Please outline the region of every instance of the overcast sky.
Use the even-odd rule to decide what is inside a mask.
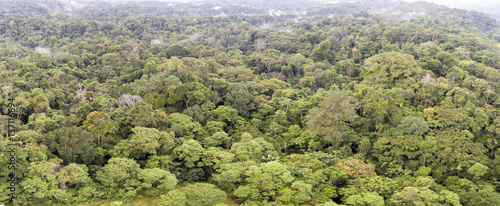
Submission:
[[[431,2],[432,2],[440,4],[478,4],[487,5],[496,4],[500,4],[500,1],[498,0],[426,0],[424,1]],[[405,0],[408,1],[417,1],[415,0]]]
[[[440,3],[463,3],[480,4],[489,4],[500,3],[498,0],[428,0],[428,1]]]
[[[487,5],[496,4],[500,4],[500,0],[424,0],[424,1],[437,3],[440,4],[480,4]],[[190,2],[195,1],[200,2],[206,1],[204,0],[141,0],[144,1],[164,1],[185,2]],[[310,0],[308,1],[315,2],[336,2],[339,0]],[[106,1],[132,1],[130,0],[103,0]],[[411,2],[416,1],[421,1],[419,0],[399,0],[402,1],[407,1]],[[271,1],[287,1],[285,0],[268,0]],[[72,1],[70,0],[64,0],[67,1]],[[251,1],[253,0],[249,0],[247,1]],[[139,0],[137,1],[142,1],[140,0]]]
[[[493,5],[500,6],[500,0],[422,0],[427,2],[431,2],[444,5],[455,8],[469,9],[465,5],[479,5],[483,7],[489,5]],[[189,2],[204,2],[208,0],[103,0],[101,1],[119,2],[142,1],[151,1],[172,2],[186,3]],[[322,3],[333,3],[345,1],[350,1],[348,0],[307,0],[311,2]],[[391,0],[394,1],[404,1],[409,2],[422,1],[420,0]],[[69,2],[74,0],[61,0],[59,1]],[[288,1],[286,0],[267,0],[270,1]],[[253,0],[246,0],[250,2]],[[477,6],[474,8],[477,9]],[[224,0],[222,1],[228,1]],[[357,1],[353,0],[351,1]]]

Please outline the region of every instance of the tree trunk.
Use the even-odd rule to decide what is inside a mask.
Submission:
[[[67,188],[65,182],[61,181],[59,183],[59,188],[62,190],[66,190]]]

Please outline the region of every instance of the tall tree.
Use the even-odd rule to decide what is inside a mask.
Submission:
[[[307,123],[308,129],[313,136],[320,135],[325,142],[337,148],[344,142],[352,141],[345,138],[349,137],[350,129],[347,123],[352,121],[357,118],[356,109],[359,108],[359,103],[355,98],[339,93],[333,93],[325,98],[319,107],[312,108],[306,118],[308,119]]]

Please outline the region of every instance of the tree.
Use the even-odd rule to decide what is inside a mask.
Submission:
[[[59,172],[55,173],[54,171],[60,170],[60,162],[57,160],[50,161],[32,162],[27,169],[26,179],[22,181],[21,186],[25,193],[27,198],[32,199],[36,199],[40,200],[54,198],[58,198],[64,195],[65,191],[61,190],[59,187],[59,183],[58,178]]]
[[[187,201],[185,193],[180,190],[170,190],[166,195],[162,195],[161,198],[160,205],[165,206],[185,206]]]
[[[348,205],[377,206],[381,206],[385,205],[383,197],[379,196],[377,193],[373,192],[366,192],[368,193],[363,193],[359,195],[353,195],[348,197],[345,201],[346,204]]]
[[[16,96],[13,102],[13,104],[16,108],[15,111],[17,119],[20,119],[23,114],[32,107],[30,101],[28,101],[31,97],[29,93],[27,92],[22,92]]]
[[[353,59],[349,59],[345,60],[342,60],[338,62],[338,64],[334,65],[337,67],[337,71],[341,74],[348,75],[346,76],[352,77],[356,77],[357,75],[356,65],[355,64]]]
[[[276,161],[271,161],[273,162],[263,163],[259,166],[251,165],[245,173],[245,181],[247,184],[239,186],[234,192],[234,195],[238,197],[243,197],[252,200],[257,200],[274,199],[277,197],[278,191],[286,187],[290,183],[295,179],[291,174],[291,172],[287,170],[286,166]]]
[[[30,200],[34,202],[40,202],[46,204],[54,203],[56,202],[64,204],[74,203],[86,201],[95,194],[95,190],[92,185],[92,181],[87,172],[88,170],[86,166],[73,163],[63,167],[61,167],[59,159],[52,159],[48,161],[45,160],[36,162],[31,162],[26,169],[25,175],[20,185],[23,190],[19,196],[26,199],[23,200]]]
[[[172,113],[169,115],[170,121],[170,131],[174,132],[176,137],[183,137],[187,139],[193,138],[194,134],[195,134],[201,129],[201,125],[197,122],[193,122],[193,118],[184,114],[176,113]]]
[[[230,142],[231,138],[229,137],[227,133],[223,132],[217,132],[212,135],[208,137],[205,137],[202,142],[205,147],[205,148],[214,147],[221,145],[226,144],[226,148]]]
[[[214,185],[206,183],[196,183],[194,184],[190,184],[180,189],[186,196],[186,204],[189,206],[210,206],[225,201],[227,198],[227,194],[223,191],[219,189]]]
[[[163,93],[162,94],[154,93],[146,93],[144,97],[144,101],[152,105],[154,110],[159,109],[163,109],[165,106],[167,102],[167,94]]]
[[[498,139],[500,139],[500,116],[494,119],[492,124],[488,127],[487,128],[488,131],[492,134]]]
[[[348,186],[340,189],[340,193],[345,197],[350,197],[354,195],[360,195],[364,193],[374,193],[383,197],[387,199],[391,197],[393,194],[401,189],[401,183],[398,182],[392,179],[387,177],[377,176],[372,176],[374,177],[369,177],[356,179],[349,181]]]
[[[395,95],[393,91],[380,88],[375,89],[363,84],[361,84],[359,89],[361,93],[359,95],[361,96],[362,114],[368,118],[366,125],[368,129],[371,125],[370,123],[374,124],[375,128],[380,134],[384,130],[382,129],[388,125],[385,124],[389,123],[396,124],[400,122],[402,117],[401,108],[396,106],[402,104],[403,100],[399,95]]]
[[[428,158],[431,158],[433,154],[437,151],[438,147],[437,142],[434,140],[427,140],[420,142],[419,147],[421,154],[422,152],[421,156],[423,159],[422,165],[424,165],[425,167],[427,157]]]
[[[205,124],[208,119],[210,119],[211,110],[216,106],[211,102],[207,102],[201,105],[194,105],[184,110],[182,113],[191,117],[193,117],[192,118],[194,122],[198,122],[201,124]]]
[[[469,174],[473,175],[473,177],[472,181],[473,181],[477,178],[476,177],[479,179],[484,175],[486,174],[489,168],[488,167],[483,165],[480,163],[475,163],[474,165],[470,167],[467,171]]]
[[[217,170],[221,169],[222,165],[224,164],[231,163],[234,159],[234,154],[230,153],[219,148],[214,147],[210,147],[204,152],[202,162],[203,167],[208,167],[208,171],[209,170],[207,175],[210,176],[212,175],[214,169],[218,169]]]
[[[404,117],[400,124],[395,128],[396,133],[400,133],[404,135],[422,135],[428,131],[429,130],[428,123],[420,118],[412,116],[406,116],[408,117]]]
[[[472,141],[473,135],[469,132],[463,131],[461,132],[443,132],[436,136],[436,141],[438,146],[438,150],[435,154],[435,157],[432,159],[436,167],[439,167],[446,171],[454,170],[458,165],[467,166],[471,166],[477,162],[484,161],[486,149],[481,143]]]
[[[323,61],[325,60],[329,62],[333,62],[334,60],[334,56],[331,50],[331,42],[327,40],[326,40],[322,42],[315,47],[311,54],[311,56],[313,56],[316,61]]]
[[[34,111],[36,113],[48,112],[52,109],[49,106],[49,101],[45,95],[39,94],[34,99],[35,105],[33,105]]]
[[[228,87],[228,91],[223,98],[225,99],[224,104],[233,108],[237,110],[241,115],[245,115],[250,110],[254,109],[252,106],[252,100],[256,97],[250,92],[252,92],[246,84],[242,83],[231,83]]]
[[[32,129],[35,130],[40,133],[46,133],[52,131],[57,128],[58,123],[55,119],[48,117],[45,113],[41,113],[39,114],[34,114],[30,115],[29,120],[28,126]]]
[[[104,196],[111,197],[130,197],[134,196],[138,190],[142,188],[141,183],[137,176],[139,171],[140,171],[140,167],[134,160],[125,158],[111,158],[106,165],[96,172],[96,179],[105,187]]]
[[[440,204],[443,198],[432,190],[426,187],[424,188],[410,187],[406,187],[401,191],[399,192],[394,194],[388,202],[389,205],[413,205],[436,204]]]
[[[43,141],[44,136],[40,134],[33,130],[23,130],[25,131],[20,131],[17,133],[18,137],[18,139],[23,141],[25,143],[39,143]]]
[[[111,120],[111,118],[106,114],[102,112],[96,111],[94,111],[89,114],[86,119],[83,123],[82,128],[92,133],[93,135],[97,140],[97,141],[98,146],[100,143],[106,135],[112,134],[117,132],[119,128],[118,122]]]
[[[361,160],[353,158],[354,157],[348,157],[350,158],[340,160],[340,161],[336,163],[336,166],[340,169],[346,171],[348,175],[354,178],[367,177],[377,176],[376,175],[374,168],[375,170],[375,168],[373,164],[365,163]]]
[[[153,121],[153,117],[157,116],[157,115],[150,104],[143,101],[139,101],[128,106],[125,105],[118,108],[112,112],[111,118],[119,123],[119,127],[120,131],[125,138],[128,134],[129,130],[131,126],[149,127],[153,126],[158,122]]]
[[[420,84],[423,86],[417,92],[417,96],[420,96],[420,103],[424,102],[424,107],[428,108],[427,107],[427,104],[433,105],[443,96],[444,92],[439,83],[440,83],[440,79],[432,78],[430,74],[428,73],[420,79]]]
[[[59,184],[59,188],[63,190],[70,188],[84,189],[85,188],[85,184],[89,185],[92,181],[89,176],[87,166],[83,165],[79,165],[74,163],[72,163],[68,165],[63,167],[60,171],[59,180],[60,178]]]
[[[438,60],[434,58],[428,57],[423,57],[423,58],[419,60],[420,65],[423,69],[432,71],[433,73],[438,75],[439,76],[445,76],[447,72],[443,70],[443,64]]]
[[[337,93],[333,93],[325,98],[319,106],[310,110],[306,118],[308,119],[307,124],[309,130],[313,136],[317,135],[321,135],[326,142],[338,148],[342,142],[347,142],[344,138],[348,136],[349,126],[345,124],[352,121],[358,117],[355,110],[360,105],[355,98]]]
[[[345,205],[340,205],[336,203],[331,201],[327,201],[327,202],[319,204],[316,204],[316,206],[343,206]]]
[[[286,204],[291,204],[295,205],[299,204],[303,204],[307,202],[313,198],[311,198],[312,194],[312,185],[306,183],[302,181],[296,181],[294,182],[293,182],[291,187],[286,187],[282,189],[278,192],[280,194],[279,195],[276,199],[277,202],[280,202]]]
[[[201,160],[202,154],[203,156],[204,148],[195,140],[186,140],[181,146],[177,147],[173,150],[174,154],[176,154],[178,158],[179,159],[183,160],[186,166],[191,168],[195,167],[195,163],[196,163]]]
[[[292,70],[292,76],[289,77],[298,76],[302,70],[302,68],[303,66],[312,62],[311,60],[306,58],[301,54],[300,53],[292,56],[287,59],[287,63],[292,66],[293,66],[294,70]]]
[[[436,115],[435,118],[442,126],[440,129],[444,130],[445,129],[451,130],[458,131],[468,130],[470,127],[475,125],[475,122],[468,116],[467,112],[461,108],[459,109],[444,109],[438,110]]]
[[[252,161],[240,161],[238,162],[229,162],[221,164],[219,168],[217,168],[217,173],[214,173],[213,178],[218,184],[218,185],[226,190],[233,190],[239,186],[239,183],[244,182],[244,175],[250,166],[254,165],[258,165],[256,162]]]
[[[231,123],[231,125],[234,124],[234,123],[236,119],[234,118],[238,117],[238,110],[235,109],[229,106],[220,106],[218,107],[212,111],[212,113],[216,118],[217,121],[222,122]]]
[[[440,194],[443,198],[444,200],[444,204],[447,205],[460,206],[463,204],[460,204],[460,196],[455,193],[448,190],[441,190]]]
[[[181,45],[177,44],[175,44],[167,48],[167,50],[165,50],[165,54],[164,55],[168,58],[175,56],[177,56],[182,57],[187,56],[191,53],[190,50]]]
[[[66,127],[57,129],[47,134],[44,139],[43,143],[48,146],[49,151],[59,156],[63,160],[65,164],[74,163],[84,163],[88,165],[93,162],[94,158],[98,157],[96,146],[94,142],[94,138],[92,134],[80,128],[76,127]]]
[[[272,155],[274,151],[274,147],[270,143],[266,141],[262,138],[253,138],[249,133],[245,133],[241,135],[241,141],[234,143],[231,147],[230,151],[236,155],[236,159],[244,161],[247,160],[254,160],[258,161],[264,158],[265,159]]]
[[[371,57],[366,60],[365,64],[367,67],[365,75],[364,81],[369,81],[373,83],[377,83],[390,86],[396,85],[400,85],[400,87],[407,84],[407,79],[418,78],[423,74],[423,69],[418,65],[413,56],[396,52],[385,52],[387,53],[378,54]]]
[[[290,152],[290,146],[294,146],[296,145],[302,147],[302,146],[304,143],[303,135],[301,135],[303,132],[303,130],[301,130],[300,126],[296,125],[292,125],[288,127],[287,131],[281,134],[283,142],[284,148],[284,152],[287,154],[291,153]]]
[[[278,64],[278,62],[275,58],[269,57],[265,57],[263,58],[262,58],[261,62],[266,66],[268,74],[269,73],[270,73],[272,68],[277,64]]]
[[[208,100],[209,89],[202,84],[195,82],[188,82],[180,85],[173,90],[169,95],[167,99],[167,104],[174,105],[178,108],[180,102],[184,102],[184,104],[188,109],[190,105],[199,105],[203,103]]]
[[[372,153],[374,157],[378,158],[379,162],[383,162],[387,163],[394,162],[402,166],[408,167],[408,166],[412,167],[420,155],[419,146],[423,139],[421,136],[411,135],[400,135],[402,136],[390,137],[382,137],[377,140],[374,144],[373,148]]]
[[[470,190],[470,191],[460,193],[460,198],[462,204],[463,202],[463,205],[471,205],[475,204],[482,205],[496,205],[500,204],[500,202],[499,193],[491,186],[483,186],[485,187]]]
[[[164,154],[169,154],[175,146],[174,138],[174,134],[162,131],[152,128],[138,127],[132,128],[132,135],[127,139],[121,140],[110,152],[111,155],[115,157],[132,157],[136,159],[140,159],[145,158],[149,155]]]
[[[173,189],[177,184],[177,180],[175,176],[169,172],[158,168],[149,168],[147,169],[141,169],[137,174],[138,179],[143,181],[142,187],[145,188],[154,188],[169,189]]]

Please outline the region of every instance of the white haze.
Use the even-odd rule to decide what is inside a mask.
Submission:
[[[443,5],[453,8],[472,10],[483,12],[491,16],[500,20],[500,0],[386,0],[388,1],[399,2],[397,1],[406,2],[410,2],[423,1],[436,4]],[[144,2],[151,1],[161,2],[184,3],[190,3],[200,5],[204,3],[227,2],[231,2],[228,0],[59,0],[57,1],[65,2],[68,7],[66,10],[73,8],[80,8],[86,4],[82,2],[92,3],[91,2],[101,1],[113,3]],[[371,0],[302,0],[306,2],[311,2],[316,5],[329,4],[352,2],[367,1]],[[279,16],[285,14],[285,12],[278,10],[281,8],[268,8],[269,15],[274,16]],[[223,8],[223,3],[220,5],[215,5],[210,9],[215,10],[219,10]],[[214,17],[225,17],[228,15],[222,12]],[[267,0],[270,2],[285,2],[288,0]],[[255,1],[251,0],[242,1],[250,4]]]
[[[51,52],[50,48],[41,47],[37,46],[39,47],[35,47],[34,49],[36,53],[51,53]]]

